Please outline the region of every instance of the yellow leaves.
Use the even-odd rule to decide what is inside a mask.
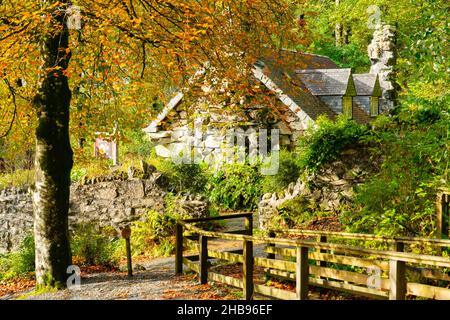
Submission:
[[[73,32],[70,38],[71,47],[60,54],[71,55],[70,68],[63,73],[70,78],[72,88],[83,86],[86,92],[74,96],[73,100],[91,106],[92,122],[113,121],[116,114],[132,122],[133,118],[128,109],[144,110],[142,115],[148,114],[146,106],[151,105],[149,98],[168,94],[168,88],[175,86],[198,70],[198,66],[208,61],[217,69],[216,76],[230,80],[230,87],[245,91],[238,83],[249,78],[240,71],[254,60],[259,48],[272,41],[270,37],[287,38],[287,32],[279,25],[290,19],[289,13],[275,2],[263,0],[241,1],[203,1],[181,0],[150,1],[154,8],[142,6],[142,2],[133,2],[137,17],[128,14],[122,5],[112,6],[109,0],[80,0],[73,3],[83,8],[83,28],[81,33]],[[37,82],[37,72],[40,61],[36,41],[41,32],[51,30],[52,26],[45,25],[51,21],[50,12],[64,4],[58,2],[40,9],[37,1],[24,0],[31,5],[14,15],[21,24],[31,22],[31,26],[21,36],[14,36],[11,42],[0,42],[0,72],[21,69],[20,73],[29,75],[30,83]],[[242,22],[250,22],[252,30],[243,29]],[[61,74],[61,69],[55,68],[47,71]],[[5,26],[0,22],[0,33],[6,32]],[[144,40],[146,50],[144,55],[142,45]],[[130,1],[123,1],[129,6]]]

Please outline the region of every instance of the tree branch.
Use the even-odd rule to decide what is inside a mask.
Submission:
[[[7,85],[8,89],[10,92],[11,93],[14,107],[13,116],[10,122],[9,127],[5,133],[0,136],[0,139],[5,137],[11,132],[12,128],[14,122],[16,117],[17,111],[16,94],[14,89],[11,85],[9,81],[6,79],[4,79],[5,84]]]

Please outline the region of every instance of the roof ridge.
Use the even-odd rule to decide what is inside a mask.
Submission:
[[[332,68],[328,69],[298,69],[294,71],[296,74],[315,73],[323,73],[342,72],[350,72],[351,74],[351,68]]]

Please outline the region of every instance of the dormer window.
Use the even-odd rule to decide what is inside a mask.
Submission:
[[[373,117],[378,116],[379,114],[379,97],[375,96],[372,96],[370,100],[370,116]]]
[[[344,96],[343,99],[343,113],[348,119],[352,119],[353,117],[353,97],[351,96]]]

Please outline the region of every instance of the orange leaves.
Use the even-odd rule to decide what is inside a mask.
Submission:
[[[0,298],[3,296],[16,293],[21,292],[27,289],[33,288],[35,285],[35,280],[28,279],[24,278],[19,278],[9,282],[0,282]]]
[[[46,71],[67,76],[74,91],[71,104],[81,109],[73,108],[73,129],[85,135],[97,127],[110,125],[116,121],[125,126],[135,127],[151,118],[151,106],[155,96],[164,97],[169,96],[175,87],[185,86],[187,78],[196,72],[207,60],[211,66],[204,83],[196,84],[200,87],[204,84],[226,92],[211,96],[219,101],[225,98],[233,103],[243,96],[257,96],[257,91],[249,87],[249,67],[256,61],[263,47],[285,46],[288,41],[295,42],[291,29],[296,27],[294,15],[282,1],[253,0],[249,1],[237,0],[211,1],[184,0],[144,1],[123,1],[113,6],[110,0],[78,0],[75,5],[81,7],[82,29],[70,32],[70,47],[60,54],[71,57],[69,68],[65,70],[55,68]],[[40,62],[39,43],[43,36],[55,30],[50,17],[57,10],[63,11],[65,4],[51,0],[49,5],[41,7],[37,1],[23,0],[23,6],[6,6],[1,15],[9,18],[19,26],[6,25],[0,20],[0,36],[6,33],[19,30],[29,23],[21,32],[4,41],[0,41],[0,71],[12,76],[26,77],[31,89],[37,82]],[[199,90],[191,93],[200,95],[205,94]],[[223,78],[228,84],[224,90]]]

